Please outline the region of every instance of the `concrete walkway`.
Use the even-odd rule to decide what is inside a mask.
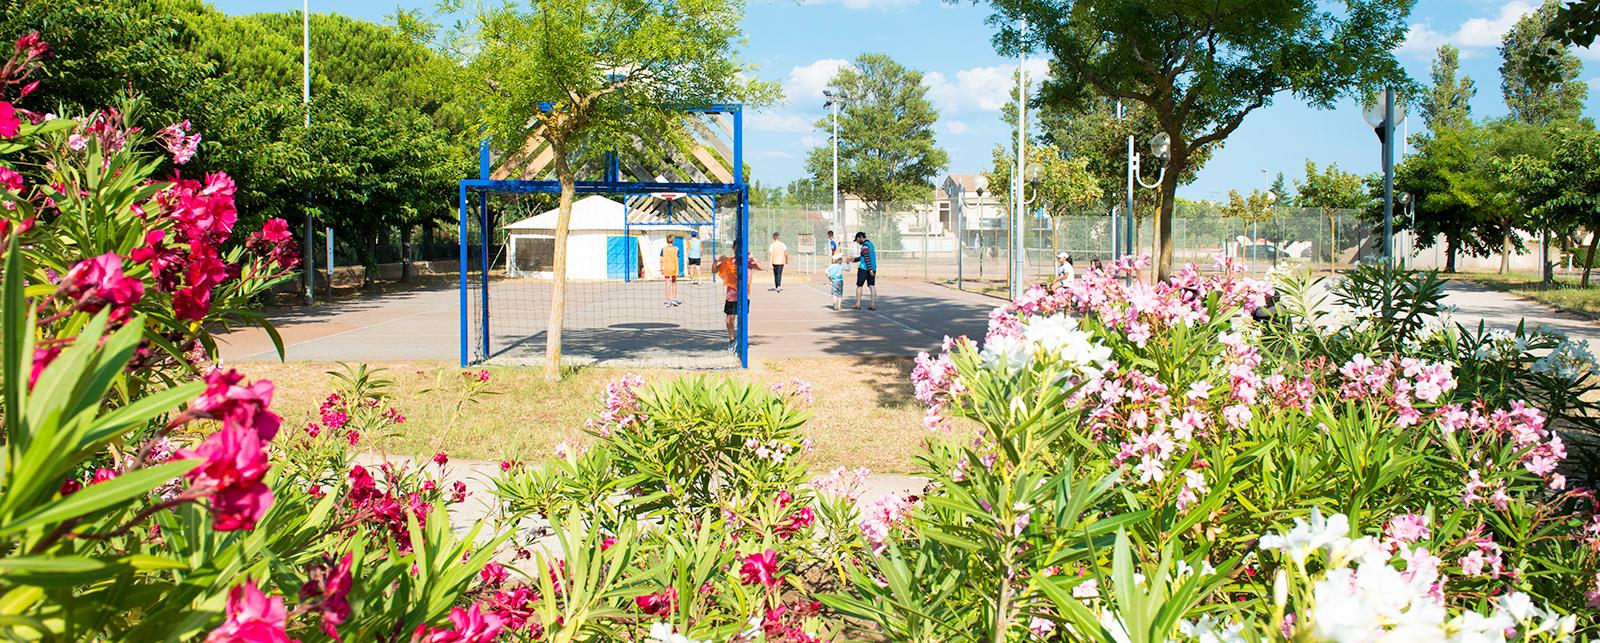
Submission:
[[[1587,340],[1592,350],[1600,350],[1600,323],[1583,316],[1561,311],[1548,305],[1501,291],[1471,283],[1451,280],[1447,283],[1445,303],[1458,309],[1449,315],[1450,322],[1474,328],[1481,322],[1487,327],[1513,330],[1521,323],[1525,323],[1527,329],[1543,328],[1562,333],[1575,341]]]

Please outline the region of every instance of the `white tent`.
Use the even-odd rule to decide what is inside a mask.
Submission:
[[[621,279],[623,274],[635,271],[642,264],[645,278],[661,277],[659,257],[669,234],[685,236],[697,227],[672,224],[626,225],[626,210],[624,204],[595,194],[578,200],[572,206],[567,251],[567,278],[574,280]],[[508,275],[550,277],[549,258],[559,213],[556,209],[503,226],[508,233],[506,269]]]

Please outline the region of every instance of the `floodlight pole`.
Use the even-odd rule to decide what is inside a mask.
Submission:
[[[311,206],[311,196],[309,190],[306,195],[306,216],[305,239],[302,247],[306,249],[302,253],[305,263],[304,269],[306,277],[305,290],[308,305],[314,303],[315,260],[314,243],[314,225]],[[303,91],[304,127],[309,130],[310,120],[309,35],[309,0],[303,0],[302,18],[303,56]],[[331,288],[332,273],[329,278]]]
[[[1395,96],[1393,88],[1386,88],[1384,97],[1385,109],[1383,124],[1383,161],[1382,165],[1384,177],[1384,225],[1383,248],[1385,263],[1392,268],[1394,264],[1393,250],[1394,180],[1394,169],[1393,165],[1395,121],[1394,117],[1395,105]]]
[[[840,195],[838,185],[838,149],[839,135],[838,131],[839,119],[839,107],[845,97],[843,91],[836,92],[829,90],[824,90],[824,95],[828,99],[825,107],[832,108],[832,127],[833,131],[832,140],[832,211],[837,238],[843,239],[845,235],[843,217],[840,207]]]
[[[1027,77],[1025,68],[1026,60],[1027,21],[1023,20],[1020,29],[1022,46],[1019,47],[1017,157],[1013,174],[1015,206],[1012,210],[1011,225],[1011,240],[1008,288],[1011,300],[1016,300],[1023,294],[1023,268],[1025,263],[1024,212],[1026,206],[1024,173],[1026,166],[1026,95]]]

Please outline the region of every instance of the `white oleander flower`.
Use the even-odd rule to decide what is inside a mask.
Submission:
[[[1280,550],[1299,565],[1303,565],[1306,558],[1311,552],[1329,545],[1342,545],[1341,541],[1347,541],[1349,530],[1348,518],[1341,513],[1325,519],[1318,508],[1312,508],[1310,522],[1300,518],[1295,518],[1295,526],[1285,534],[1271,533],[1262,536],[1259,541],[1260,548]]]

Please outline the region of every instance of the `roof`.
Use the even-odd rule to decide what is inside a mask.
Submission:
[[[569,225],[569,232],[602,232],[613,231],[620,232],[625,229],[626,210],[624,204],[599,195],[593,195],[574,201]],[[557,227],[558,209],[552,210],[503,226],[507,230],[515,232],[529,232],[552,231]],[[692,226],[671,224],[634,222],[628,226],[637,229],[676,231],[686,231],[698,229]]]
[[[963,192],[976,194],[976,179],[980,176],[985,176],[981,173],[953,173],[947,176],[958,183],[961,187]],[[943,189],[944,181],[940,181],[935,188],[935,200],[946,200],[950,199],[952,195],[947,194]]]

